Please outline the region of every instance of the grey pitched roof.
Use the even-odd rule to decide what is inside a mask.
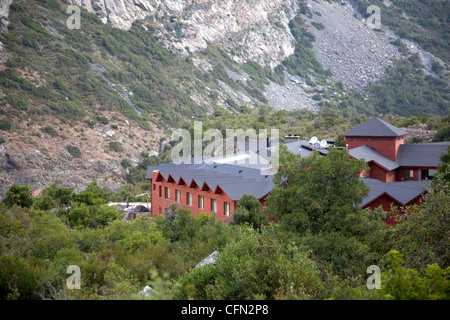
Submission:
[[[312,150],[316,150],[320,153],[318,154],[324,155],[328,154],[328,150],[325,148],[318,148],[314,149],[312,145],[307,141],[305,140],[300,140],[296,141],[284,143],[282,143],[286,146],[288,150],[289,151],[295,154],[299,154],[302,156],[308,156],[314,151]],[[276,152],[276,150],[277,146],[273,146],[269,148],[270,152]]]
[[[343,136],[368,136],[389,137],[393,137],[402,136],[408,133],[407,132],[388,123],[378,118],[373,118],[343,134]]]
[[[364,199],[360,206],[363,207],[368,204],[375,199],[385,193],[395,199],[403,205],[407,204],[425,191],[429,189],[430,180],[409,181],[401,182],[395,182],[385,183],[375,179],[367,178],[360,178],[370,189],[368,196]]]
[[[177,165],[172,163],[168,163],[150,167],[147,172],[146,179],[151,179],[153,170],[159,170],[159,173],[167,180],[170,176],[178,183],[181,177],[188,185],[193,181],[201,187],[206,183],[214,192],[218,186],[229,196],[231,200],[239,200],[244,193],[251,194],[260,199],[272,190],[273,186],[272,179],[272,175],[268,175],[261,174],[260,168],[256,168],[226,164],[218,164],[214,163],[210,164],[181,164]]]
[[[188,185],[194,180],[201,188],[205,182],[214,192],[218,185],[232,200],[236,201],[240,199],[244,193],[251,194],[260,199],[271,191],[274,186],[272,180],[274,175],[261,175],[260,170],[246,167],[242,167],[226,164],[184,164],[176,165],[172,163],[149,167],[146,179],[151,179],[153,170],[158,170],[166,181],[171,176],[177,183],[181,177]],[[424,189],[429,189],[430,180],[410,181],[385,183],[375,179],[367,178],[360,178],[370,189],[368,196],[362,202],[359,206],[363,207],[378,197],[385,193],[404,205],[408,203],[424,192]]]
[[[450,142],[442,142],[438,143],[425,143],[404,145],[400,145],[397,157],[397,163],[401,166],[426,167],[435,167],[439,164],[440,160],[440,155],[447,152],[447,146],[450,145]]]
[[[399,164],[391,160],[378,152],[372,148],[366,145],[354,148],[349,150],[349,155],[353,157],[358,160],[363,158],[367,162],[373,161],[390,171],[391,171],[399,167]]]

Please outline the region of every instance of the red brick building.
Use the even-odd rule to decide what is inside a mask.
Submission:
[[[384,182],[430,180],[436,170],[440,160],[440,154],[445,152],[450,142],[411,144],[408,145],[404,144],[404,136],[408,133],[378,118],[374,118],[342,135],[345,137],[350,156],[356,159],[364,159],[371,169],[368,173],[369,177]],[[362,172],[360,176],[364,176],[368,172]]]
[[[146,179],[151,181],[151,207],[152,215],[165,213],[173,203],[185,206],[194,215],[204,212],[209,213],[214,213],[216,218],[223,221],[231,220],[238,201],[244,194],[253,194],[263,205],[266,197],[273,187],[272,176],[262,175],[260,170],[256,168],[225,164],[205,164],[165,164],[149,168]]]
[[[379,118],[374,118],[344,134],[349,155],[355,159],[364,159],[369,167],[369,172],[361,172],[361,177],[369,176],[365,181],[371,190],[369,195],[364,201],[361,207],[374,209],[380,206],[386,211],[390,211],[391,205],[398,207],[401,212],[404,207],[414,204],[419,204],[423,195],[429,187],[429,182],[432,178],[440,161],[440,153],[445,153],[449,142],[412,144],[404,144],[404,137],[407,133],[403,130],[389,124]],[[393,218],[388,216],[387,222],[393,224]]]
[[[398,208],[401,214],[405,207],[416,204],[419,205],[422,200],[422,196],[426,193],[429,188],[430,180],[412,181],[399,182],[385,183],[375,179],[367,178],[361,178],[370,189],[368,196],[363,201],[360,205],[363,209],[369,207],[372,211],[381,206],[384,211],[391,212],[391,206]],[[395,224],[395,218],[389,213],[386,218],[386,222],[391,225]]]
[[[445,151],[450,142],[404,145],[404,138],[406,132],[377,118],[374,118],[344,134],[350,156],[356,159],[364,159],[369,167],[368,178],[365,177],[368,172],[361,172],[361,178],[370,188],[369,194],[359,206],[374,209],[380,206],[386,211],[390,211],[392,204],[400,209],[412,204],[419,204],[423,195],[429,187],[429,183],[439,163],[441,153]],[[213,212],[217,219],[224,221],[231,220],[238,201],[245,193],[254,195],[263,205],[267,196],[273,188],[272,176],[262,174],[261,169],[255,166],[222,163],[218,161],[210,164],[184,164],[176,165],[172,163],[149,167],[146,179],[151,181],[151,207],[152,215],[165,213],[173,203],[186,206],[194,216],[202,212]],[[317,149],[304,140],[286,143],[288,150],[306,157]],[[322,156],[327,156],[328,150],[325,148],[318,150]],[[393,224],[393,218],[388,215],[387,222]],[[260,148],[268,148],[272,153],[274,149],[266,145]]]

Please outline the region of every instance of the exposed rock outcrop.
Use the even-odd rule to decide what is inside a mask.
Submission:
[[[176,0],[167,1],[157,0],[70,0],[71,3],[85,8],[90,12],[97,14],[104,22],[125,30],[130,28],[135,20],[153,16],[156,23],[162,27],[166,23],[172,26],[173,30],[170,35],[177,41],[166,41],[166,45],[171,49],[181,54],[187,54],[186,47],[192,52],[199,52],[206,48],[208,42],[222,45],[238,49],[239,55],[234,59],[241,60],[251,60],[268,65],[275,66],[286,57],[294,53],[293,37],[289,30],[288,24],[298,11],[298,2],[293,0],[192,0],[188,1]],[[164,30],[168,28],[160,28]]]
[[[319,30],[312,25],[310,29],[315,37],[314,48],[317,60],[322,64],[324,68],[330,68],[333,73],[333,80],[340,81],[347,87],[356,89],[360,91],[370,83],[382,78],[388,65],[392,64],[392,59],[400,59],[400,54],[397,48],[389,43],[388,36],[369,28],[364,22],[356,18],[342,6],[336,3],[329,3],[325,1],[308,1],[314,13],[311,18],[307,19],[310,24],[314,22],[322,24],[325,29]]]
[[[13,0],[3,0],[1,1],[0,2],[0,31],[6,31],[9,23],[8,19],[10,8],[10,6]],[[3,44],[0,40],[0,64],[4,63],[6,60],[6,52]]]

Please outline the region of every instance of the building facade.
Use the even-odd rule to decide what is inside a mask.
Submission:
[[[401,212],[407,206],[421,203],[422,196],[429,188],[429,183],[439,163],[441,153],[445,152],[450,142],[414,144],[408,145],[404,144],[405,131],[389,124],[378,118],[374,118],[344,134],[349,156],[355,159],[363,159],[368,164],[369,170],[360,174],[365,184],[369,186],[370,192],[360,205],[363,208],[375,209],[380,206],[387,212],[391,211],[391,206],[397,207]],[[161,215],[168,211],[171,205],[185,206],[194,215],[204,212],[214,214],[217,219],[224,221],[231,221],[239,200],[245,194],[252,194],[264,205],[265,199],[273,188],[272,175],[265,174],[258,166],[241,165],[210,161],[202,164],[163,164],[148,168],[146,179],[151,181],[151,215]],[[318,149],[304,140],[295,140],[286,144],[288,151],[308,157],[314,151],[325,157],[329,151],[325,148]],[[390,214],[386,221],[390,224],[396,223]],[[266,146],[270,152],[274,152],[274,146]]]
[[[237,207],[237,203],[244,193],[254,195],[263,205],[266,197],[272,188],[272,177],[268,175],[262,175],[259,169],[226,164],[204,164],[166,164],[149,168],[146,179],[151,181],[151,210],[153,215],[167,212],[172,204],[185,207],[190,210],[192,215],[197,215],[201,213],[213,213],[217,219],[230,222]]]
[[[356,159],[364,159],[370,168],[369,172],[362,172],[360,176],[364,176],[386,182],[430,180],[436,171],[440,160],[440,154],[445,153],[449,142],[410,144],[404,144],[404,136],[408,133],[403,130],[389,124],[377,118],[374,118],[344,134],[343,133],[350,156]]]

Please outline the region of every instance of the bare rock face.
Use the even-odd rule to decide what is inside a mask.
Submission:
[[[293,37],[289,30],[288,23],[295,15],[298,9],[297,1],[291,0],[168,0],[69,0],[72,4],[84,7],[90,12],[98,15],[103,22],[125,30],[129,29],[135,20],[154,16],[156,23],[160,23],[161,19],[169,19],[176,27],[176,31],[171,34],[176,39],[167,44],[170,49],[181,54],[186,54],[188,47],[190,52],[198,52],[206,49],[208,43],[219,44],[233,48],[239,53],[235,60],[251,60],[274,67],[286,57],[294,53]]]
[[[313,26],[309,27],[315,37],[314,48],[317,60],[326,68],[330,68],[333,73],[333,79],[336,81],[342,81],[345,87],[356,89],[360,91],[370,83],[378,80],[384,76],[386,68],[392,64],[392,59],[400,59],[400,54],[396,47],[389,43],[388,36],[370,29],[364,22],[353,17],[353,14],[337,3],[329,3],[325,1],[318,2],[311,0],[307,1],[313,13],[313,17],[307,19],[309,23],[315,22],[324,25],[324,30],[318,30]]]
[[[9,15],[10,6],[13,0],[4,0],[0,1],[0,31],[7,31],[7,29],[9,22],[7,19]],[[0,64],[6,61],[6,51],[2,42],[0,40]]]
[[[8,18],[9,14],[9,9],[12,2],[12,0],[2,0],[0,3],[0,19]]]

